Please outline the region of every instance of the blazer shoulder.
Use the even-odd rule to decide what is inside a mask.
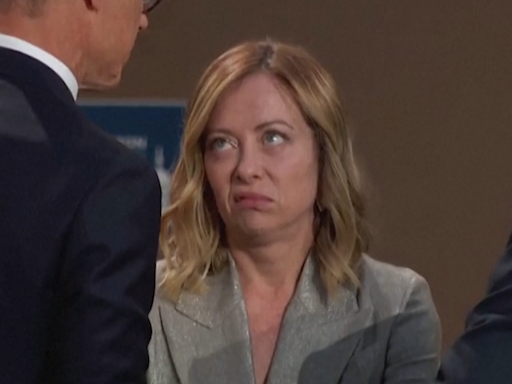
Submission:
[[[375,282],[379,284],[391,284],[403,287],[405,287],[416,280],[424,280],[424,277],[410,268],[396,265],[378,260],[370,256],[365,254],[362,261],[362,269],[364,277],[372,277]]]
[[[380,306],[384,310],[395,312],[404,310],[407,303],[414,296],[418,296],[426,300],[430,301],[430,288],[425,278],[415,271],[409,268],[395,265],[377,260],[364,254],[362,264],[362,277],[361,279],[362,289],[375,306]]]

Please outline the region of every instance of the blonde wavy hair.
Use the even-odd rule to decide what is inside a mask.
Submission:
[[[324,68],[303,48],[273,41],[246,42],[230,49],[211,63],[202,76],[189,103],[182,140],[181,151],[173,176],[170,196],[171,206],[163,213],[160,240],[161,251],[166,261],[166,268],[161,285],[172,300],[177,301],[182,290],[200,293],[206,288],[205,277],[220,271],[228,263],[228,254],[225,243],[223,225],[205,176],[203,157],[203,146],[204,132],[217,101],[226,89],[250,74],[263,71],[271,74],[287,88],[299,107],[307,124],[314,131],[319,151],[319,179],[317,197],[317,211],[318,227],[312,252],[319,265],[321,279],[328,293],[332,295],[340,284],[359,284],[358,266],[363,253],[367,251],[369,234],[365,218],[365,206],[361,191],[359,171],[355,161],[344,110],[334,81]]]

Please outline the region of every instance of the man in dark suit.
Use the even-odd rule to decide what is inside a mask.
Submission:
[[[147,346],[152,332],[147,316],[152,304],[160,213],[160,189],[155,172],[147,162],[92,125],[74,104],[79,87],[106,88],[117,84],[138,32],[147,26],[147,12],[157,2],[138,0],[0,0],[0,384],[62,383],[77,384],[142,384],[148,364]]]
[[[508,242],[505,254],[496,267],[492,275],[486,296],[473,310],[467,318],[465,331],[448,352],[443,360],[439,376],[439,382],[447,384],[512,384],[512,235]]]

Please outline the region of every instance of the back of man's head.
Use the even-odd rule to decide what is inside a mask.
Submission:
[[[70,68],[75,75],[81,88],[89,88],[100,89],[115,86],[120,81],[122,70],[130,55],[139,31],[147,28],[148,21],[146,12],[148,5],[159,3],[153,0],[0,0],[0,33],[20,38],[45,50],[59,59]]]

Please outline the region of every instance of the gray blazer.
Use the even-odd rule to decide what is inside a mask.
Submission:
[[[362,286],[356,292],[342,287],[334,300],[326,302],[316,265],[312,258],[308,258],[302,272],[296,292],[285,314],[266,384],[421,384],[434,382],[438,368],[440,348],[440,323],[426,281],[413,271],[383,263],[365,256],[363,260]],[[247,317],[237,272],[232,259],[229,268],[214,276],[208,277],[209,291],[203,296],[183,293],[175,306],[158,293],[150,316],[153,328],[153,336],[149,346],[150,364],[147,376],[148,384],[255,384]]]

